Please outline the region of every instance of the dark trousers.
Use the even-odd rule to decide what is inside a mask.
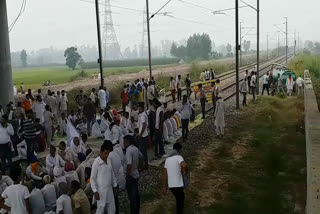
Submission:
[[[130,202],[130,206],[131,214],[139,214],[140,210],[140,203],[139,186],[138,179],[132,178],[134,177],[129,176],[126,181],[126,186],[128,197]]]
[[[164,146],[162,138],[162,133],[161,135],[160,130],[156,129],[155,132],[155,156],[157,156],[161,154],[164,154]]]
[[[114,193],[114,197],[116,210],[115,214],[119,214],[119,202],[118,195],[115,195]]]
[[[178,187],[180,188],[170,188],[171,193],[172,192],[176,199],[176,211],[177,209],[176,213],[179,214],[183,214],[184,204],[184,200],[185,196],[184,195],[184,191],[183,187]]]
[[[172,98],[174,104],[176,100],[175,93],[176,95],[176,90],[174,89],[171,90],[171,94]]]
[[[267,94],[270,95],[269,92],[269,85],[267,84],[263,84],[263,86],[262,95],[263,95],[265,90],[267,90]]]
[[[182,97],[182,92],[181,88],[178,88],[178,93],[177,97],[178,101],[181,101]]]
[[[87,117],[87,128],[88,136],[91,136],[91,129],[92,127],[95,122],[95,117],[90,118],[92,117]]]
[[[253,99],[254,101],[255,99],[255,95],[256,91],[254,90],[257,88],[252,86],[251,88]]]
[[[10,167],[12,163],[12,155],[10,143],[9,142],[5,144],[0,144],[0,152],[1,164],[1,168],[3,175],[5,172],[7,167]],[[8,166],[6,162],[6,160],[8,162]]]
[[[200,99],[201,106],[202,112],[202,116],[203,114],[202,118],[205,119],[205,115],[206,111],[205,113],[205,107],[206,99],[204,98],[202,99]]]
[[[192,92],[191,87],[188,87],[186,88],[187,92],[187,97],[190,98]]]
[[[125,112],[126,110],[126,106],[129,104],[123,103],[122,104],[122,112]]]
[[[182,127],[182,137],[184,142],[186,138],[187,139],[189,131],[189,126],[188,128],[189,124],[189,119],[181,119]]]
[[[243,95],[243,103],[241,104],[246,105],[246,99],[247,93],[246,92],[242,93]]]
[[[36,138],[31,138],[29,139],[25,139],[27,146],[27,158],[29,162],[31,158],[34,154],[34,151],[36,142]]]
[[[142,137],[138,138],[138,147],[140,152],[141,152],[144,157],[145,164],[145,168],[148,168],[148,157],[147,150],[148,140],[148,136],[146,137]]]

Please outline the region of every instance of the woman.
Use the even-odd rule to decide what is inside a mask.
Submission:
[[[185,142],[185,141],[188,136],[189,128],[188,129],[191,114],[192,112],[192,107],[188,99],[187,95],[185,95],[183,96],[182,105],[180,109],[181,117],[182,128],[182,132],[183,142]]]

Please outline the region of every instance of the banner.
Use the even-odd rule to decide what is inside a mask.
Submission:
[[[217,81],[215,80],[209,80],[211,81],[199,82],[200,83],[193,86],[193,90],[195,97],[195,101],[200,101],[199,97],[200,95],[200,91],[198,85],[201,84],[202,84],[202,88],[203,88],[205,93],[207,102],[209,103],[213,103],[212,98],[212,94],[213,90],[212,83]]]

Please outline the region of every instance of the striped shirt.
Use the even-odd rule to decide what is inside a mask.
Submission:
[[[26,139],[32,139],[36,137],[36,133],[37,131],[32,119],[25,119],[22,124],[22,128],[24,137]]]

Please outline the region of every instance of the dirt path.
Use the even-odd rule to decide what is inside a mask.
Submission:
[[[75,88],[87,88],[96,87],[100,84],[100,80],[98,79],[87,78],[85,79],[79,80],[69,83],[62,84],[50,86],[51,87],[46,87],[45,90],[50,89],[54,91],[63,90],[69,91]],[[118,83],[127,81],[128,80],[134,80],[139,78],[143,78],[147,79],[149,76],[149,71],[145,69],[141,71],[136,73],[127,74],[113,75],[106,77],[104,81],[106,86],[110,88]],[[166,76],[178,74],[185,74],[189,71],[190,65],[191,64],[182,64],[184,65],[179,65],[170,67],[162,68],[158,68],[153,70],[153,76],[165,75]],[[201,64],[205,64],[217,62],[218,63],[228,63],[232,62],[232,58],[224,58],[226,59],[222,59],[211,61],[207,61],[201,62]]]

